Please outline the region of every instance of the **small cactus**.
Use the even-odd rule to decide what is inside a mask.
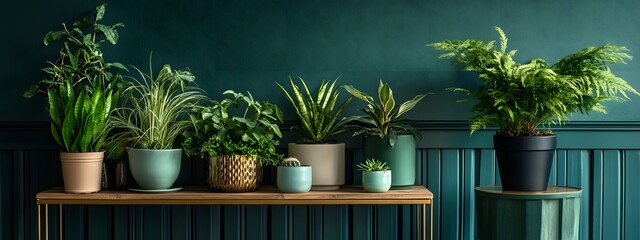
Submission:
[[[287,158],[284,158],[281,163],[280,166],[291,167],[300,167],[301,165],[300,161],[297,158],[291,157]]]

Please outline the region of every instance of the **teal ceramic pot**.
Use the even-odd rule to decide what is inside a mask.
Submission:
[[[362,180],[362,184],[365,191],[368,192],[380,193],[387,192],[391,188],[392,180],[392,173],[391,169],[386,171],[363,171]]]
[[[416,146],[414,137],[411,135],[398,135],[394,148],[390,148],[387,137],[383,138],[376,136],[366,136],[364,142],[364,158],[374,158],[381,161],[386,162],[390,169],[394,171],[391,186],[392,189],[408,189],[415,184],[415,178]]]
[[[161,150],[145,149],[139,149],[129,148],[128,153],[130,169],[133,177],[141,188],[147,190],[159,190],[171,188],[178,176],[180,172],[181,165],[182,149],[165,149]]]
[[[312,166],[305,165],[298,167],[292,167],[278,166],[277,171],[277,187],[280,192],[289,193],[302,193],[309,192],[311,188],[312,184]]]

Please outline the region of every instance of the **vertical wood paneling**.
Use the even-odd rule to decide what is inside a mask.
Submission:
[[[638,190],[640,185],[640,150],[627,150],[625,154],[624,175],[624,211],[624,239],[640,239],[640,226],[637,224],[640,223],[640,191]]]
[[[13,171],[13,164],[16,160],[13,156],[12,151],[2,150],[0,153],[0,238],[5,239],[11,239],[14,232],[13,230],[18,224],[13,221],[13,216],[20,214],[13,207],[12,196],[14,184]]]
[[[169,227],[164,226],[169,226],[167,216],[167,206],[142,206],[143,217],[142,224],[142,232],[144,239],[168,239],[168,231]]]
[[[113,221],[111,211],[112,213],[112,206],[87,206],[87,212],[88,216],[101,216],[99,217],[90,217],[86,219],[87,225],[87,233],[88,239],[94,239],[98,240],[102,239],[106,240],[109,239],[113,239],[113,230],[114,230],[112,225]]]
[[[343,239],[343,235],[349,230],[346,224],[345,214],[346,210],[346,206],[338,205],[330,205],[324,206],[323,213],[323,219],[322,223],[323,231],[323,239]]]
[[[428,149],[427,160],[428,168],[427,177],[427,188],[432,192],[434,197],[433,210],[434,221],[433,224],[433,235],[434,239],[441,239],[441,215],[442,196],[441,189],[442,165],[442,154],[440,149]]]
[[[604,162],[603,201],[603,227],[602,234],[604,239],[620,239],[621,235],[621,191],[621,155],[619,150],[604,150]]]
[[[195,225],[194,234],[197,239],[221,239],[222,224],[221,217],[221,211],[222,207],[218,206],[194,206],[194,227]]]
[[[566,186],[567,184],[567,151],[565,150],[557,150],[556,153],[555,164],[556,162],[556,182],[552,185]]]
[[[222,216],[223,220],[222,222],[223,226],[222,239],[229,240],[235,240],[244,239],[243,232],[243,224],[242,220],[243,212],[243,207],[239,206],[222,206],[223,212]]]
[[[289,222],[288,226],[291,226],[290,234],[291,238],[289,239],[308,239],[309,237],[308,233],[309,223],[308,219],[309,217],[308,210],[309,206],[303,206],[297,205],[295,206],[290,206]],[[367,220],[369,216],[363,216],[367,217],[362,220]],[[282,238],[271,238],[274,239],[284,239]]]
[[[270,230],[270,235],[264,235],[269,236],[273,239],[290,239],[290,234],[291,230],[289,226],[293,227],[294,234],[298,229],[295,229],[296,225],[291,224],[295,224],[290,217],[291,215],[287,206],[270,206],[269,226]],[[302,227],[307,229],[307,226]]]
[[[397,211],[397,207],[392,205],[384,205],[380,206],[374,206],[374,209],[376,209],[376,222],[375,226],[377,231],[376,232],[376,237],[379,239],[390,239],[397,238],[398,232],[397,234],[398,224]]]
[[[129,234],[130,232],[130,225],[131,225],[129,213],[130,209],[134,206],[122,206],[118,205],[113,207],[114,212],[113,213],[113,221],[114,229],[113,227],[114,235],[114,239],[122,240],[126,240],[131,239]]]
[[[459,239],[460,219],[460,194],[461,190],[460,175],[460,150],[456,149],[446,149],[442,151],[442,176],[441,181],[442,187],[441,191],[442,195],[441,199],[442,213],[441,217],[442,239]]]
[[[171,216],[170,221],[171,239],[191,239],[191,220],[190,216],[192,206],[171,206],[170,209]]]
[[[480,149],[480,159],[478,159],[479,165],[479,171],[477,171],[478,175],[479,182],[478,186],[487,185],[496,185],[496,178],[498,178],[497,173],[497,168],[493,149]]]
[[[64,206],[64,239],[265,239],[267,235],[271,239],[414,239],[416,210],[408,206],[191,206]],[[637,184],[640,180],[640,150],[575,150],[559,149],[554,160],[553,184],[582,188],[580,239],[637,239],[640,235],[637,225],[640,212],[636,206],[640,199]],[[499,184],[493,149],[418,149],[417,154],[416,184],[424,183],[434,194],[434,239],[474,239],[476,232],[474,187],[481,185]],[[0,226],[2,238],[33,239],[36,233],[35,203],[34,194],[43,189],[62,184],[58,171],[50,170],[60,168],[55,151],[26,151],[16,150],[0,152],[0,172],[2,176],[0,199]],[[50,238],[57,239],[58,232],[55,226],[57,219],[50,220]],[[190,176],[181,176],[182,185],[201,180]],[[354,168],[348,181],[359,182]],[[188,162],[184,167],[195,170],[198,162]],[[352,161],[358,161],[358,150],[352,150]],[[51,206],[49,215],[57,215],[57,206]],[[192,175],[197,175],[195,171],[189,171]]]
[[[21,239],[28,238],[31,231],[27,231],[30,224],[27,220],[29,216],[29,209],[27,206],[25,199],[25,192],[32,186],[29,186],[26,177],[25,172],[28,168],[29,162],[33,161],[30,156],[31,154],[26,153],[23,151],[16,151],[16,161],[14,161],[13,169],[15,186],[12,196],[15,207],[18,211],[14,216],[13,220],[17,225],[16,233],[15,237]]]
[[[590,228],[592,231],[591,235],[593,240],[599,240],[603,239],[602,231],[603,225],[603,189],[604,181],[603,177],[604,173],[604,158],[602,150],[595,150],[593,153],[593,191],[592,196],[593,206],[591,212],[593,218],[591,224]]]
[[[463,212],[462,223],[463,221],[462,230],[462,234],[461,238],[466,239],[473,239],[475,235],[475,222],[476,217],[475,210],[475,201],[474,188],[476,187],[475,182],[475,151],[472,149],[464,149],[464,163],[462,167],[463,172],[462,177],[463,175],[463,191],[462,195],[463,197],[462,201],[463,205],[462,208]]]
[[[567,152],[568,160],[567,159],[568,172],[567,185],[571,187],[577,187],[582,189],[580,220],[580,239],[589,239],[590,226],[590,198],[591,194],[590,177],[590,158],[589,151],[585,150],[570,150]]]
[[[266,224],[266,206],[245,206],[245,216],[244,218],[245,222],[244,226],[245,234],[245,239],[266,239],[267,233],[265,228]],[[284,232],[287,233],[287,231]]]

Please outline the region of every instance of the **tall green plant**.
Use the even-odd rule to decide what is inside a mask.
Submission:
[[[396,111],[396,103],[393,92],[388,83],[384,83],[380,80],[378,91],[378,102],[372,97],[358,90],[350,85],[343,86],[351,95],[367,103],[367,107],[360,110],[367,115],[354,117],[353,120],[360,123],[360,125],[350,127],[356,129],[353,136],[365,133],[370,136],[389,137],[389,146],[394,147],[398,134],[411,134],[418,140],[422,140],[422,134],[405,121],[402,115],[414,108],[424,97],[430,94],[419,94],[412,99],[402,103]]]
[[[281,85],[276,83],[284,93],[290,103],[293,107],[300,121],[300,125],[296,127],[301,131],[301,136],[298,143],[324,143],[333,141],[336,136],[346,131],[345,124],[349,121],[345,118],[339,119],[342,112],[353,97],[350,97],[340,104],[340,106],[334,111],[340,93],[334,87],[337,80],[322,82],[315,96],[311,94],[304,80],[300,76],[299,79],[303,89],[296,85],[289,76],[289,80],[292,90],[292,95]]]
[[[622,101],[628,99],[627,93],[640,94],[624,80],[614,75],[608,65],[624,63],[630,58],[625,47],[609,45],[585,48],[578,52],[567,56],[550,66],[543,59],[535,58],[527,63],[521,64],[514,61],[515,50],[507,51],[507,37],[499,27],[494,27],[500,36],[500,49],[494,49],[494,41],[486,42],[479,40],[448,40],[427,45],[444,52],[440,57],[452,59],[454,63],[462,66],[465,71],[475,71],[485,84],[475,89],[459,88],[449,88],[451,91],[464,93],[470,97],[460,101],[477,101],[472,110],[476,114],[471,119],[471,133],[490,125],[495,125],[499,127],[497,134],[511,136],[525,136],[550,135],[551,131],[540,131],[536,128],[540,125],[548,125],[561,123],[568,120],[567,114],[577,112],[586,113],[593,111],[606,113],[605,108],[601,103],[609,100]]]
[[[100,23],[105,13],[106,5],[102,4],[96,7],[90,14],[75,22],[69,27],[63,23],[63,30],[49,31],[43,39],[42,46],[47,46],[56,41],[64,39],[62,48],[56,61],[47,63],[51,66],[43,69],[48,76],[31,87],[22,95],[28,99],[38,94],[46,96],[49,106],[49,113],[51,120],[51,133],[58,144],[67,152],[94,152],[100,150],[107,134],[107,123],[113,107],[117,103],[120,90],[119,85],[123,82],[121,74],[111,72],[118,69],[127,70],[122,64],[115,62],[106,62],[103,57],[102,46],[106,41],[115,46],[119,37],[117,28],[125,25],[120,23],[109,26]]]
[[[267,101],[256,101],[250,93],[246,95],[228,89],[223,94],[232,96],[221,101],[211,100],[211,106],[204,106],[195,111],[191,116],[195,131],[185,133],[186,137],[182,145],[186,155],[198,155],[202,157],[225,155],[247,155],[254,156],[264,163],[275,166],[279,164],[283,156],[275,151],[279,143],[274,137],[283,137],[277,123],[282,121],[282,113],[276,105]]]
[[[187,69],[177,70],[173,69],[168,65],[164,65],[155,79],[150,66],[150,74],[146,75],[136,68],[140,75],[142,80],[134,79],[124,91],[125,102],[123,106],[116,109],[111,119],[111,127],[118,131],[113,138],[128,142],[130,147],[146,149],[173,149],[176,138],[192,126],[186,113],[198,107],[198,103],[206,98],[200,88],[187,84],[194,84],[195,76]]]

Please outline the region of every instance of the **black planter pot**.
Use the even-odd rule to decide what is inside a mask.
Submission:
[[[547,188],[550,172],[557,141],[555,135],[549,136],[514,136],[516,137],[494,135],[494,146],[503,190],[508,191],[545,191]]]

